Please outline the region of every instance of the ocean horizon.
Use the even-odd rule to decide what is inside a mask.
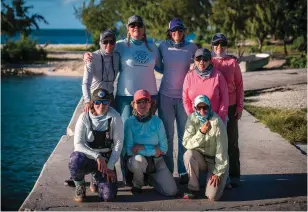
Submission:
[[[38,30],[33,30],[30,35],[31,40],[36,40],[38,44],[91,44],[93,43],[92,39],[92,35],[85,29],[42,29]],[[1,34],[1,44],[4,44],[7,38],[8,39],[14,41],[18,41],[20,38],[20,33],[18,33],[14,36],[9,38],[5,35]]]
[[[93,44],[92,36],[90,32],[89,32],[85,29],[41,29],[39,30],[33,30],[29,36],[32,40],[36,40],[38,45],[39,44],[84,44],[86,45]],[[14,36],[9,38],[6,35],[2,34],[1,37],[1,44],[5,44],[7,38],[8,39],[14,41],[18,41],[20,38],[20,33],[18,33]],[[196,36],[192,33],[187,35],[186,35],[185,39],[188,41],[194,40]],[[149,42],[153,42],[155,40],[152,38],[148,37]],[[157,39],[156,41],[160,42]]]

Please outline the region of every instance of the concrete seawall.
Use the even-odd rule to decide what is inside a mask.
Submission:
[[[69,156],[73,150],[73,135],[76,122],[82,110],[82,101],[80,100],[77,106],[67,129],[67,135],[62,136],[56,147],[44,165],[39,177],[32,190],[20,208],[20,210],[67,210],[71,211],[92,210],[174,210],[178,211],[187,210],[303,210],[307,211],[307,157],[277,134],[272,132],[262,124],[256,121],[255,118],[245,111],[239,125],[240,138],[239,142],[241,153],[242,186],[238,188],[230,190],[226,190],[221,201],[217,202],[212,202],[207,199],[187,200],[163,197],[155,193],[151,187],[144,187],[142,195],[135,196],[131,194],[129,187],[123,187],[119,189],[118,196],[116,202],[107,203],[99,201],[97,194],[93,194],[87,189],[88,201],[83,203],[74,202],[73,198],[75,189],[63,185],[64,180],[69,177],[68,164]],[[245,90],[260,89],[282,85],[303,83],[307,82],[307,75],[306,70],[292,70],[282,73],[276,72],[255,72],[243,73]],[[273,84],[270,83],[269,76],[271,76]],[[85,181],[89,182],[89,176],[87,176]],[[158,86],[161,80],[158,79]],[[175,145],[177,140],[175,135]],[[179,187],[183,190],[183,185]]]

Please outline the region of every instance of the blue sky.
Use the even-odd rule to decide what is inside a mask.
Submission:
[[[43,16],[49,23],[48,25],[43,23],[44,22],[39,22],[39,27],[42,29],[83,29],[85,28],[79,20],[75,17],[74,12],[74,6],[78,8],[82,5],[84,1],[88,2],[88,0],[25,0],[27,6],[33,5],[33,8],[29,10],[29,14],[37,13]]]

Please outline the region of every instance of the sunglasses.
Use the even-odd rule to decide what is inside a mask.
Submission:
[[[96,100],[92,103],[94,103],[94,105],[98,105],[102,104],[105,105],[109,104],[110,100]]]
[[[107,45],[109,42],[110,45],[114,45],[115,43],[115,41],[113,40],[104,40],[101,42],[105,45]]]
[[[196,61],[200,62],[202,59],[205,63],[206,62],[210,61],[210,59],[203,56],[198,56],[200,57],[196,57],[195,60]]]
[[[147,99],[144,99],[136,101],[136,104],[140,104],[145,103],[145,104],[150,102],[151,101]]]
[[[215,46],[218,46],[219,44],[224,47],[227,46],[227,42],[223,41],[219,41],[212,44]]]
[[[204,110],[208,110],[209,108],[209,106],[207,105],[203,106],[198,106],[195,108],[199,111],[201,111],[203,109]]]
[[[183,28],[177,27],[170,30],[172,32],[177,32],[175,31],[182,32],[185,30]]]
[[[131,28],[135,28],[137,26],[139,28],[143,28],[144,25],[141,23],[136,23],[138,22],[129,24],[130,29]]]

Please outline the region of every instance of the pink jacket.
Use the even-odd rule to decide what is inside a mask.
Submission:
[[[237,105],[237,111],[242,111],[243,109],[243,101],[244,97],[243,88],[243,81],[241,71],[239,66],[237,62],[233,57],[227,56],[222,58],[218,57],[213,57],[211,61],[214,66],[214,68],[218,69],[222,74],[224,77],[227,83],[229,96],[229,105]]]
[[[183,102],[186,113],[189,115],[194,112],[193,103],[195,97],[202,94],[208,96],[210,100],[212,106],[212,110],[220,116],[225,123],[226,117],[228,114],[228,91],[227,84],[222,74],[215,68],[214,68],[209,78],[203,78],[198,75],[194,70],[189,71],[186,76],[184,81],[183,90]]]

